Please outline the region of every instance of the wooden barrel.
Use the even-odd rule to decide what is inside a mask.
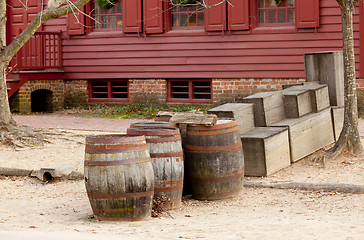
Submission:
[[[155,183],[155,199],[161,198],[165,194],[170,199],[167,201],[162,203],[162,209],[167,210],[176,209],[180,207],[181,203],[183,183],[184,166],[183,161],[183,152],[181,142],[181,137],[178,128],[159,127],[161,128],[127,128],[127,135],[143,135],[145,136],[153,166]]]
[[[99,220],[126,221],[141,220],[151,216],[152,205],[154,192],[154,176],[153,169],[146,142],[144,136],[132,137],[124,135],[100,135],[86,137],[85,159],[84,163],[85,181],[86,188],[89,199],[95,218]]]
[[[236,121],[224,120],[219,120],[216,125],[208,127],[206,126],[188,126],[186,134],[185,157],[185,169],[189,178],[190,185],[193,197],[202,200],[215,200],[233,197],[240,193],[243,187],[244,165],[244,159],[241,139],[240,138],[238,126]]]
[[[130,124],[130,128],[141,127],[154,127],[152,128],[158,127],[156,128],[163,127],[177,127],[177,124],[168,122],[158,121],[157,122],[153,121],[154,122],[144,122],[134,123]]]

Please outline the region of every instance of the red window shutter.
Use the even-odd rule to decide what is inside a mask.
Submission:
[[[144,0],[144,15],[143,13],[144,19],[144,29],[146,33],[162,33],[163,31],[163,18],[164,14],[163,9],[163,0]]]
[[[319,27],[319,0],[296,0],[296,6],[295,4],[296,14],[296,24],[297,28],[314,28]]]
[[[74,10],[74,13],[71,13],[67,15],[67,31],[68,35],[83,35],[85,32],[85,15],[83,14],[85,10],[85,5],[78,10]],[[72,2],[75,2],[77,0],[72,0]]]
[[[142,28],[141,13],[141,0],[123,0],[123,31],[126,32],[141,32]]]
[[[222,2],[221,0],[207,0],[205,1],[207,5],[207,6],[211,6],[215,4],[221,3],[222,4],[205,9],[205,27],[206,31],[221,31],[226,30],[226,2]]]
[[[232,5],[228,4],[228,29],[231,30],[245,30],[249,29],[249,0],[229,0],[229,2]]]

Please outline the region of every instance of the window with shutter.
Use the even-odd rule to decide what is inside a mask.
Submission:
[[[83,35],[85,32],[85,17],[83,13],[85,9],[85,6],[78,10],[80,11],[76,11],[72,13],[67,15],[67,31],[68,35]]]
[[[319,0],[296,0],[296,24],[297,28],[315,28],[319,27]]]
[[[229,0],[228,9],[228,30],[245,30],[249,29],[249,0]]]
[[[221,2],[221,0],[204,0],[208,7],[209,6],[213,6],[205,9],[205,27],[206,31],[222,31],[226,30],[226,2]]]
[[[123,32],[133,33],[142,31],[142,23],[141,10],[142,12],[141,0],[123,0],[123,7],[125,14],[123,14]]]
[[[143,17],[144,31],[147,33],[162,33],[163,31],[163,27],[164,13],[163,9],[164,5],[162,0],[144,0],[143,3]]]

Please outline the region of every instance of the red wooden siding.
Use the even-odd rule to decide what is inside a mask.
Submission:
[[[220,28],[216,28],[217,32],[206,32],[202,30],[188,31],[171,31],[160,34],[147,34],[139,39],[137,34],[89,34],[84,36],[66,37],[63,41],[64,70],[68,79],[102,79],[153,78],[304,78],[303,53],[337,50],[342,50],[342,40],[340,10],[335,0],[320,0],[320,24],[318,28],[309,28],[297,29],[293,26],[276,28],[272,27],[251,28],[243,31],[226,31],[222,33]],[[359,9],[357,7],[354,18],[354,28],[355,48],[357,69],[359,70]]]

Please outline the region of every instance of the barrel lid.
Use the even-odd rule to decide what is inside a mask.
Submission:
[[[128,128],[127,130],[127,134],[130,135],[134,136],[137,135],[156,136],[169,135],[173,135],[180,134],[179,128],[173,127],[135,127],[133,128]]]
[[[153,121],[149,122],[141,122],[129,124],[131,128],[138,127],[176,127],[177,125],[173,123],[161,121]]]

